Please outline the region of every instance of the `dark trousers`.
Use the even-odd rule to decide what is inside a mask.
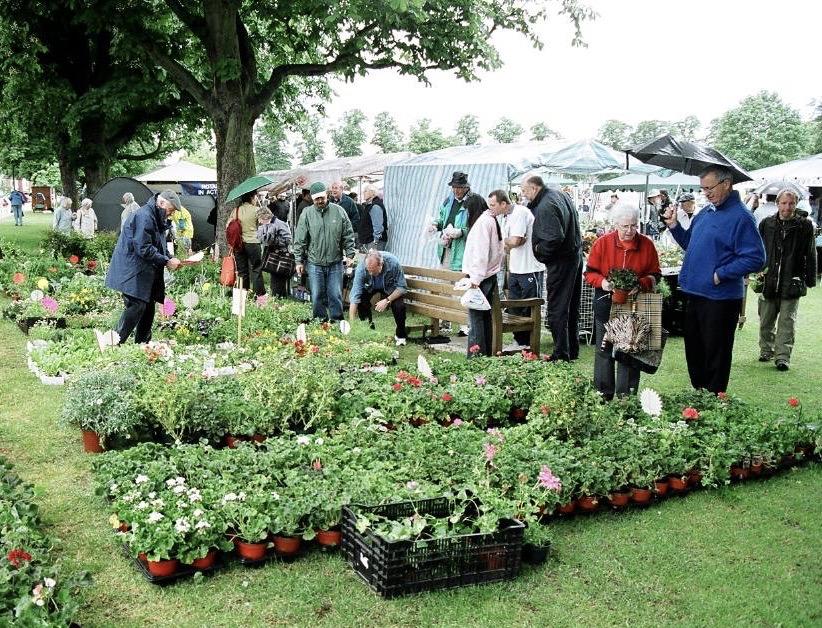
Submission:
[[[621,396],[632,394],[637,394],[641,371],[637,368],[633,368],[614,360],[610,344],[603,351],[602,343],[605,331],[604,322],[608,319],[610,312],[610,299],[605,298],[602,302],[599,313],[595,304],[594,322],[595,344],[594,371],[594,380],[595,388],[608,400],[612,399],[614,395]],[[605,292],[598,289],[595,292],[595,298]]]
[[[567,260],[546,264],[546,327],[551,331],[554,347],[551,357],[556,360],[576,360],[579,355],[578,323],[582,284],[582,256],[578,255]]]
[[[406,305],[403,298],[401,297],[389,303],[395,323],[395,336],[398,338],[407,338],[406,321]],[[363,292],[357,307],[359,319],[371,323],[373,319],[371,301],[374,295],[386,296],[383,292],[379,291],[373,292]]]
[[[284,298],[288,296],[288,291],[289,277],[273,274],[275,273],[268,273],[270,276],[270,284],[272,296]]]
[[[258,297],[266,293],[264,282],[262,275],[262,262],[261,245],[258,243],[244,243],[243,250],[234,252],[235,261],[237,266],[236,271],[240,279],[240,287],[247,290],[253,287],[255,293]]]
[[[483,355],[492,356],[492,310],[485,310],[469,309],[468,357]],[[496,274],[482,281],[479,285],[480,290],[492,306],[498,298],[498,284]],[[479,345],[479,352],[471,353],[471,346]]]
[[[714,393],[725,392],[728,384],[732,360],[733,343],[742,301],[738,299],[724,300],[713,300],[688,294],[684,327],[684,340],[687,365],[692,386],[696,389],[705,389]]]
[[[509,273],[508,280],[508,298],[513,299],[520,299],[535,298],[541,296],[543,277],[543,272],[535,272],[522,274],[514,273]],[[530,331],[520,331],[513,334],[516,341],[520,346],[530,345]],[[522,316],[530,316],[530,308],[509,308],[511,314]],[[538,352],[540,348],[532,348],[533,351]]]
[[[123,294],[123,299],[125,308],[121,316],[116,330],[120,337],[120,344],[124,344],[134,330],[135,335],[135,343],[145,343],[151,341],[151,332],[156,309],[154,302],[148,302]]]

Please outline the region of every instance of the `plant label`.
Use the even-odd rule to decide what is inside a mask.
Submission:
[[[245,306],[247,298],[247,290],[239,288],[234,288],[232,291],[232,299],[231,314],[240,317],[245,317]]]

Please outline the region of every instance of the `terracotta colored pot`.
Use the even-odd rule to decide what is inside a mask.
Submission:
[[[260,443],[264,442],[267,438],[267,436],[262,434],[256,434],[252,436],[252,440],[255,442]]]
[[[297,537],[284,536],[274,535],[274,544],[275,550],[279,555],[290,556],[295,554],[299,551],[301,539]]]
[[[786,467],[790,467],[795,465],[796,461],[795,455],[791,454],[782,457],[781,462],[781,466]]]
[[[158,577],[167,577],[173,575],[177,570],[180,562],[176,559],[170,559],[172,560],[147,561],[148,570],[151,575]]]
[[[237,553],[242,558],[249,560],[260,560],[265,558],[267,545],[265,542],[249,543],[235,539],[234,542]]]
[[[319,530],[316,537],[319,545],[329,547],[339,546],[341,543],[341,531],[337,530]]]
[[[523,408],[514,408],[511,413],[513,418],[517,419],[521,419],[520,420],[525,418],[527,414],[527,410]]]
[[[747,480],[750,474],[750,469],[735,465],[731,467],[730,472],[731,478],[735,480],[742,481]]]
[[[575,512],[577,504],[576,500],[572,500],[565,504],[560,505],[558,508],[559,513],[567,515]]]
[[[688,485],[686,480],[679,476],[670,476],[668,481],[671,490],[675,492],[683,492],[687,489]]]
[[[118,531],[124,533],[129,531],[130,530],[130,526],[129,524],[125,522],[121,522],[118,528]]]
[[[650,501],[652,496],[652,492],[650,489],[642,488],[633,488],[631,494],[631,498],[634,503],[641,504],[648,504]]]
[[[614,492],[609,495],[609,500],[612,507],[617,508],[622,508],[628,505],[628,504],[632,495],[628,492]]]
[[[197,570],[204,570],[212,568],[215,564],[218,553],[216,549],[212,549],[203,557],[197,559],[191,562],[191,567]]]
[[[100,442],[100,438],[98,434],[92,431],[86,430],[82,430],[83,443],[84,451],[88,453],[103,453],[104,450]]]
[[[612,293],[612,303],[617,304],[622,304],[626,303],[629,295],[629,291],[624,290],[620,289],[614,289]]]
[[[147,556],[145,552],[139,552],[138,555],[138,559],[144,563],[148,562],[147,561]]]
[[[688,483],[690,487],[696,487],[700,485],[702,477],[702,473],[698,471],[690,471],[688,477]]]
[[[752,463],[750,469],[750,474],[757,477],[762,474],[763,468],[763,463]]]
[[[669,480],[659,480],[655,481],[654,485],[654,489],[658,496],[662,497],[666,495],[669,489]]]
[[[226,434],[225,437],[225,442],[228,448],[236,448],[238,443],[244,441],[248,440],[248,437],[240,436],[235,436]]]
[[[580,508],[584,511],[590,512],[594,511],[598,508],[599,502],[597,498],[589,496],[583,496],[578,499],[578,504]]]

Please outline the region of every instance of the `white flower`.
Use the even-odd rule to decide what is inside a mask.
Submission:
[[[235,493],[231,492],[223,496],[222,500],[225,502],[230,502],[235,501],[237,500],[237,496]]]
[[[156,523],[163,519],[164,515],[163,514],[156,511],[152,511],[149,515],[148,519],[149,523]]]
[[[204,529],[210,528],[211,526],[209,522],[205,520],[199,520],[195,525],[195,529],[199,530]]]
[[[140,493],[130,492],[128,493],[122,497],[123,501],[127,502],[128,503],[133,501],[139,494]]]
[[[48,588],[52,588],[56,585],[56,581],[51,578],[48,577],[44,578],[44,583]]]
[[[280,495],[276,492],[272,492],[271,495],[274,500],[278,500],[280,499]]]
[[[119,485],[115,483],[113,483],[110,487],[110,491],[111,493],[115,493],[118,491]]]
[[[204,513],[204,511],[203,510],[198,508],[193,511],[192,515],[197,518],[201,517]]]
[[[175,526],[175,530],[179,533],[187,533],[190,529],[190,525],[188,521],[184,518],[176,519]]]
[[[102,398],[97,398],[94,403],[99,406],[102,405],[103,401]]]
[[[662,401],[658,393],[654,389],[646,388],[641,391],[640,398],[641,406],[644,412],[650,416],[655,417],[659,417],[662,412]]]
[[[191,489],[188,494],[189,500],[192,504],[198,501],[201,501],[202,498],[200,492],[196,489]]]
[[[300,445],[307,445],[311,442],[309,437],[304,435],[301,435],[297,437],[297,443]]]
[[[185,486],[177,485],[173,487],[172,491],[176,494],[180,494],[186,492],[186,490]]]
[[[34,602],[37,606],[44,606],[45,602],[44,599],[40,598],[36,598],[35,597]]]
[[[159,498],[151,501],[151,505],[155,508],[163,508],[165,505],[164,499]]]
[[[175,486],[176,483],[174,479],[167,479],[165,483],[167,487],[171,487]]]
[[[179,477],[175,478],[175,482],[178,486],[186,484],[185,483],[185,478],[178,476]]]
[[[245,493],[241,491],[242,492],[238,493],[237,498],[239,501],[244,501],[246,497],[246,495]]]
[[[157,492],[153,491],[149,493],[147,497],[150,499],[154,499],[156,497],[156,493]]]
[[[360,447],[354,447],[352,451],[353,451],[353,453],[359,454],[362,450]]]
[[[320,446],[324,444],[324,439],[323,439],[320,437],[315,440],[315,444]]]
[[[136,509],[141,510],[145,510],[148,506],[149,504],[145,501],[141,501],[137,504]]]

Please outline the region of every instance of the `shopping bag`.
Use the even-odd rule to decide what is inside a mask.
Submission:
[[[467,308],[477,310],[490,310],[491,306],[484,294],[477,288],[469,288],[463,295],[460,300],[462,305]]]
[[[220,284],[227,287],[234,286],[236,279],[236,264],[233,255],[228,255],[224,257],[223,256],[220,274]]]

